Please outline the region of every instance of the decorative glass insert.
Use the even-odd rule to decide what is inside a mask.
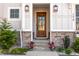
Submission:
[[[10,18],[19,18],[19,9],[10,9]]]
[[[38,16],[38,31],[44,31],[45,29],[45,16]]]

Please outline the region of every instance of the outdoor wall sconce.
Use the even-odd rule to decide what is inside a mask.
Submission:
[[[66,5],[68,5],[68,9],[71,9],[72,7],[73,6],[69,3]]]
[[[25,12],[28,12],[29,10],[29,6],[27,5],[25,5]]]
[[[53,12],[57,12],[58,11],[58,7],[59,6],[55,5],[53,7]]]

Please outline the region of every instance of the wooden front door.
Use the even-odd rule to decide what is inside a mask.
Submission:
[[[37,12],[36,23],[36,36],[39,37],[46,37],[46,12]]]

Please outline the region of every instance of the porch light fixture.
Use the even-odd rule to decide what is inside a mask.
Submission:
[[[59,6],[55,5],[53,7],[53,12],[57,12],[58,11],[58,7]]]
[[[25,5],[25,12],[28,12],[29,10],[29,6],[27,5]]]
[[[71,9],[72,7],[73,6],[69,3],[66,5],[68,5],[68,9]]]

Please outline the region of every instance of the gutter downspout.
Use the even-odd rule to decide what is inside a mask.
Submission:
[[[21,49],[23,47],[22,38],[22,28],[20,31],[20,37],[21,45]]]
[[[21,45],[20,47],[22,48],[23,46],[23,37],[22,33],[23,29],[22,27],[23,21],[22,22],[23,18],[22,14],[21,15],[21,26],[20,35],[20,39],[21,43],[20,41]],[[24,11],[23,10],[23,8],[22,10],[23,6],[21,3],[21,13]]]

